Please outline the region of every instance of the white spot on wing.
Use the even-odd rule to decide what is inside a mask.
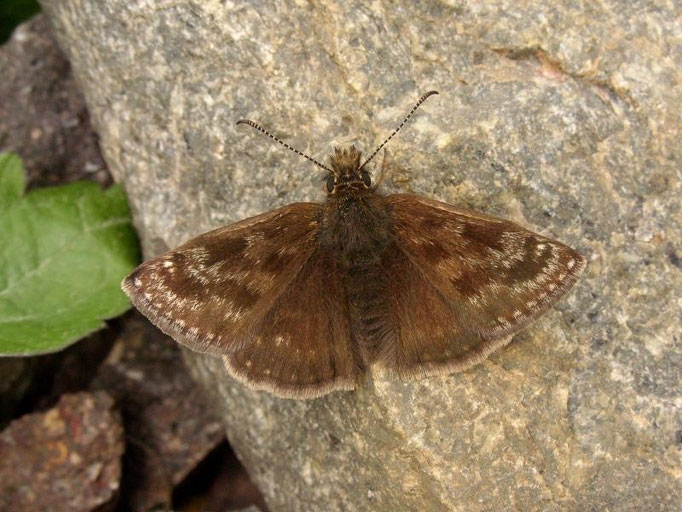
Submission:
[[[497,318],[497,321],[504,326],[509,326],[510,324],[510,323],[505,317],[501,316]]]

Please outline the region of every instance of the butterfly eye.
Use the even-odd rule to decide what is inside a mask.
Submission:
[[[370,187],[371,183],[371,178],[368,172],[364,170],[362,171],[361,172],[361,177],[366,187]]]
[[[331,175],[327,178],[326,185],[327,189],[330,193],[334,190],[335,184],[335,179],[333,175]]]

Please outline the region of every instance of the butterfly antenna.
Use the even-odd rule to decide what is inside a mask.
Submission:
[[[292,147],[260,126],[256,123],[247,119],[243,119],[236,122],[237,125],[242,124],[246,124],[254,128],[260,132],[266,135],[286,148],[303,157],[329,172],[333,172],[331,169],[304,153]]]
[[[424,94],[418,101],[408,114],[400,124],[382,144],[377,147],[377,148],[363,164],[358,168],[361,169],[375,157],[379,152],[398,132],[405,124],[424,101],[431,96],[439,94],[437,91],[433,90]]]

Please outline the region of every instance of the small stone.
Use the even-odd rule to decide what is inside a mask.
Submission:
[[[114,400],[104,392],[65,394],[54,408],[43,413],[28,414],[12,422],[0,435],[0,510],[15,512],[32,512],[40,510],[68,511],[72,512],[101,510],[114,505],[118,494],[121,474],[121,457],[124,451],[123,432],[120,415],[114,407]]]

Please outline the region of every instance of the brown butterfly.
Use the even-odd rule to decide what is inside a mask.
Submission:
[[[527,230],[511,222],[412,194],[379,195],[365,167],[426,99],[437,91],[424,94],[400,125],[363,164],[356,148],[334,150],[329,168],[281,141],[251,121],[243,121],[328,171],[326,203],[296,203],[202,234],[176,249],[139,265],[121,284],[135,306],[163,331],[191,349],[222,357],[228,371],[247,386],[291,398],[312,398],[337,390],[352,390],[369,365],[399,378],[418,378],[468,369],[511,340],[511,336],[543,313],[572,286],[585,266],[585,259],[571,248]]]

